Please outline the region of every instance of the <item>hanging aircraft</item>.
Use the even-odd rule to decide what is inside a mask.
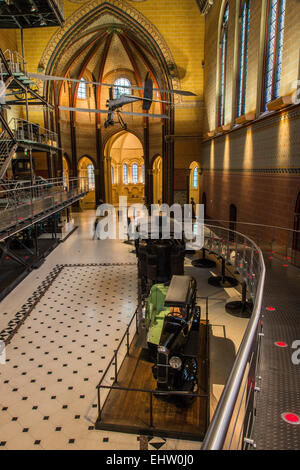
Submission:
[[[145,81],[144,87],[130,86],[123,85],[122,88],[128,88],[132,90],[143,90],[143,98],[128,94],[123,94],[117,98],[113,98],[113,88],[120,88],[120,85],[109,84],[90,81],[85,81],[85,84],[89,84],[109,87],[109,98],[106,104],[107,110],[82,108],[74,107],[59,106],[59,109],[63,111],[97,113],[109,114],[104,124],[106,128],[112,126],[118,122],[123,129],[127,130],[127,125],[124,121],[122,115],[141,116],[149,118],[169,119],[169,116],[165,114],[149,114],[148,112],[151,106],[152,102],[158,102],[168,104],[172,104],[171,102],[157,99],[153,99],[153,92],[158,92],[170,94],[176,94],[184,96],[196,96],[194,93],[182,90],[170,90],[153,88],[153,82],[150,78]],[[27,74],[32,78],[45,81],[65,81],[73,83],[82,83],[81,80],[64,77],[60,77],[54,76],[31,73]],[[141,113],[122,111],[121,109],[124,105],[136,102],[139,101],[143,101],[142,108],[145,113]],[[117,121],[115,121],[115,115],[117,115]]]

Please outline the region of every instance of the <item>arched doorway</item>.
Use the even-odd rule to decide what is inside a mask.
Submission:
[[[145,174],[144,170],[143,145],[136,135],[128,131],[121,131],[111,137],[106,144],[104,149],[105,165],[105,182],[106,200],[116,206],[119,204],[119,197],[126,196],[129,204],[140,203],[144,203]]]
[[[62,176],[63,180],[64,188],[68,188],[69,186],[70,169],[69,160],[66,154],[62,157],[62,165],[63,171]]]
[[[163,201],[163,163],[162,158],[161,156],[157,156],[154,161],[153,164],[152,170],[153,178],[153,203],[156,204],[161,204]]]
[[[80,205],[82,209],[94,209],[96,205],[95,196],[95,169],[94,164],[90,157],[86,156],[80,158],[78,165],[78,176],[82,179],[81,184],[83,188],[86,183],[86,179],[88,181],[89,191],[87,195],[80,201]]]
[[[189,195],[190,201],[192,197],[197,205],[200,201],[200,180],[199,178],[200,166],[196,161],[192,162],[189,168],[190,172],[189,179]]]

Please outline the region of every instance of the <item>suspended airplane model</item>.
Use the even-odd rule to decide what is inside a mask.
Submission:
[[[89,84],[109,87],[109,99],[106,104],[107,110],[59,106],[59,110],[78,112],[99,113],[108,114],[108,117],[105,122],[105,128],[112,126],[118,122],[123,129],[127,130],[127,125],[122,118],[122,114],[126,115],[147,117],[165,119],[169,119],[169,116],[162,114],[151,114],[121,111],[121,108],[125,105],[139,101],[143,101],[142,110],[147,111],[150,109],[152,102],[158,102],[168,104],[172,104],[168,101],[153,99],[153,92],[156,91],[163,93],[174,94],[185,96],[197,96],[193,93],[188,91],[159,89],[153,88],[153,82],[150,78],[145,81],[144,88],[135,86],[115,85],[90,81],[85,81],[85,84]],[[82,83],[82,80],[46,75],[30,73],[29,77],[45,81],[65,81],[77,83]],[[128,94],[129,95],[124,94],[117,98],[113,98],[113,88],[127,88],[135,90],[143,90],[143,98]],[[113,120],[116,112],[118,121]]]

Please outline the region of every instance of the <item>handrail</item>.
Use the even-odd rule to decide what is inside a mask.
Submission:
[[[206,222],[212,223],[217,222],[231,224],[237,225],[241,224],[242,225],[256,226],[261,227],[275,229],[289,231],[293,232],[300,233],[300,230],[297,230],[285,227],[275,226],[263,224],[254,223],[241,221],[238,220],[233,222],[233,221],[226,220],[206,219]]]
[[[266,270],[263,255],[261,250],[252,239],[238,232],[234,232],[226,228],[210,225],[205,226],[211,229],[223,230],[226,232],[230,232],[243,237],[248,240],[255,249],[259,257],[259,262],[260,274],[256,291],[254,307],[253,312],[240,346],[231,372],[220,399],[202,445],[202,450],[221,450],[224,444],[232,416],[247,365],[250,358],[251,349],[253,345],[257,331],[260,318],[263,295]]]
[[[1,195],[9,192],[13,192],[22,190],[39,189],[56,186],[62,186],[66,184],[63,178],[45,179],[35,179],[35,184],[31,184],[31,180],[10,180],[6,183],[0,183],[0,187],[10,186],[15,183],[16,187],[0,191],[0,199]],[[69,184],[75,182],[79,182],[88,183],[88,177],[69,177],[67,183]]]

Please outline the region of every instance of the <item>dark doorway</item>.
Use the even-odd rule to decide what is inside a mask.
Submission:
[[[300,233],[298,232],[294,232],[293,239],[293,262],[298,266],[300,266]],[[299,191],[298,195],[295,208],[294,221],[294,230],[299,231],[300,231],[300,193]]]
[[[237,207],[233,204],[230,205],[229,216],[229,229],[232,231],[236,231],[237,219]],[[230,239],[233,240],[234,238],[234,234],[230,233]]]

